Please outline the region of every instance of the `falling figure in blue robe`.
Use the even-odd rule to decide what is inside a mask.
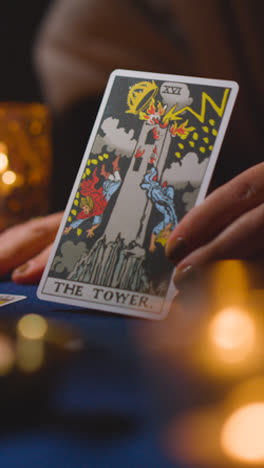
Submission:
[[[173,228],[174,229],[178,222],[174,206],[174,188],[164,183],[162,186],[158,181],[158,170],[153,166],[150,171],[146,173],[140,186],[143,189],[147,191],[147,195],[157,210],[163,215],[163,219],[152,230],[149,249],[153,253],[156,249],[156,243],[160,243],[164,247]]]

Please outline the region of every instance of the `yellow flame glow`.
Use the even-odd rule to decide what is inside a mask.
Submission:
[[[251,465],[263,466],[264,462],[264,402],[256,402],[242,407],[237,410],[228,418],[223,426],[221,433],[221,446],[226,455],[230,457]]]

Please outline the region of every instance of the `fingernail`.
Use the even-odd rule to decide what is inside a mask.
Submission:
[[[175,284],[176,285],[177,285],[181,282],[186,280],[189,279],[194,276],[194,270],[192,266],[193,265],[187,265],[180,267],[176,268],[173,279]]]
[[[185,254],[186,250],[186,245],[185,240],[181,237],[176,237],[178,238],[174,238],[170,239],[166,245],[165,252],[168,259],[172,261],[176,262],[183,258]]]
[[[29,266],[29,262],[26,263],[17,268],[13,271],[13,275],[20,275],[26,272],[27,269],[28,271]]]

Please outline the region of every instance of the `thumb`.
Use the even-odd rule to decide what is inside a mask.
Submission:
[[[12,280],[17,283],[22,284],[31,284],[38,283],[40,280],[48,259],[49,257],[52,246],[51,244],[39,253],[39,254],[32,258],[27,262],[23,264],[14,270],[12,274]]]

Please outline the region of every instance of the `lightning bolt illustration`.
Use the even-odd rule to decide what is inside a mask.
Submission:
[[[210,104],[219,117],[223,117],[222,116],[224,112],[228,96],[230,89],[225,89],[221,104],[219,107],[215,102],[207,93],[203,92],[202,94],[201,109],[200,113],[194,111],[191,107],[187,106],[183,108],[178,111],[174,112],[177,106],[177,104],[165,115],[163,121],[178,120],[179,118],[178,116],[185,111],[189,111],[191,113],[202,123],[206,122],[205,121],[206,110],[207,102]]]

